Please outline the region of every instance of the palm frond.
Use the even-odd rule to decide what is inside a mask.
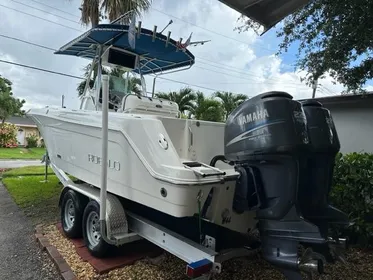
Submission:
[[[81,20],[83,24],[87,25],[91,24],[92,26],[93,27],[98,25],[99,23],[99,5],[100,0],[83,0],[81,8]]]
[[[225,117],[227,118],[230,113],[243,102],[248,98],[246,95],[242,94],[235,94],[231,92],[220,92],[218,91],[213,94],[214,97],[219,99],[221,102],[225,112]]]
[[[122,15],[130,11],[134,11],[139,17],[142,13],[142,12],[146,11],[150,8],[152,0],[103,0],[99,10],[103,10],[105,14],[107,14],[110,21],[111,19],[111,21],[116,19]],[[129,23],[129,21],[130,17],[126,17],[128,18],[123,19],[125,23]]]

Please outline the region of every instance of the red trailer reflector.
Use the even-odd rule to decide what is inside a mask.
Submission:
[[[200,276],[204,274],[206,274],[210,272],[213,266],[213,263],[210,261],[206,259],[202,259],[202,260],[188,264],[187,267],[186,272],[187,276],[191,278],[195,278]]]

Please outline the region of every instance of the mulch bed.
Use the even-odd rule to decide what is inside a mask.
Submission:
[[[121,246],[118,250],[113,251],[110,257],[104,258],[97,258],[91,255],[84,243],[84,239],[71,239],[70,241],[74,244],[76,253],[79,255],[82,260],[88,262],[95,270],[99,274],[103,274],[117,268],[122,267],[133,264],[137,261],[142,259],[146,257],[156,257],[162,254],[163,250],[151,243],[145,240],[142,240]],[[63,232],[61,223],[57,223],[57,227],[61,234],[65,234]]]
[[[116,268],[102,274],[98,273],[90,262],[86,260],[78,254],[76,247],[83,246],[81,243],[67,239],[55,225],[44,227],[44,236],[51,245],[55,247],[68,265],[77,279],[120,280],[118,279],[135,280],[184,280],[188,279],[185,275],[185,263],[179,259],[167,253],[165,253],[156,258],[151,258],[139,259],[124,267]],[[373,251],[351,248],[346,255],[347,265],[340,262],[325,265],[325,274],[312,278],[316,280],[338,280],[342,279],[351,280],[373,280]],[[221,274],[217,275],[214,279],[219,280],[246,280],[250,279],[261,280],[271,280],[286,279],[275,268],[262,259],[260,253],[249,258],[241,258],[228,261],[223,265],[223,270]]]

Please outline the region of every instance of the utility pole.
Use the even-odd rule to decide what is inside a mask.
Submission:
[[[63,94],[62,96],[62,103],[61,101],[62,105],[61,103],[63,109],[64,107],[65,109],[64,105],[64,100],[65,96]]]
[[[313,92],[312,97],[313,98],[315,98],[315,96],[318,84],[318,79],[314,79],[312,83]]]

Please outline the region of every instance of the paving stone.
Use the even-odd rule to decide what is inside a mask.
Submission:
[[[69,270],[65,272],[64,272],[61,274],[63,279],[64,280],[77,280],[77,278],[74,273],[70,270]]]

